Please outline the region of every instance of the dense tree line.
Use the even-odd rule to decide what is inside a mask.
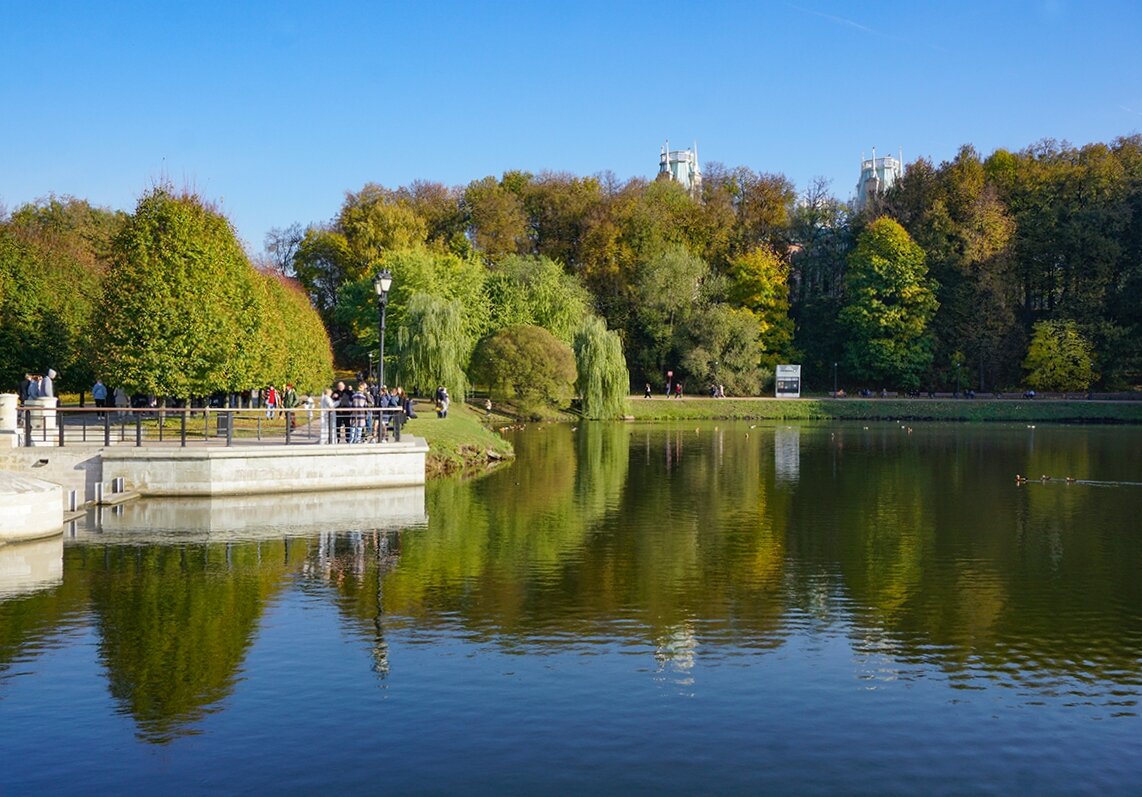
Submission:
[[[818,180],[799,196],[783,176],[709,164],[698,196],[671,181],[510,172],[455,188],[420,181],[394,190],[370,184],[350,195],[329,224],[274,232],[267,250],[292,252],[280,267],[304,284],[326,320],[340,358],[360,364],[377,343],[367,280],[382,265],[397,275],[393,310],[400,317],[387,350],[399,368],[403,347],[418,336],[403,315],[413,294],[422,291],[457,303],[465,338],[459,368],[466,369],[478,341],[508,326],[537,325],[569,343],[575,320],[592,313],[620,336],[629,371],[629,386],[660,388],[671,370],[695,392],[717,383],[740,395],[766,390],[776,362],[803,362],[811,386],[831,386],[834,367],[851,387],[952,390],[957,383],[986,390],[1015,388],[1040,379],[1027,355],[1038,322],[1069,322],[1091,356],[1084,373],[1107,389],[1137,384],[1142,370],[1142,141],[1138,136],[1078,148],[1046,141],[1016,153],[999,150],[984,160],[969,146],[948,163],[914,162],[894,188],[857,213]]]

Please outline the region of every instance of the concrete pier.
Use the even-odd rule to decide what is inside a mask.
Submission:
[[[106,483],[122,476],[128,489],[142,496],[208,496],[307,492],[401,486],[422,485],[425,481],[424,463],[428,447],[423,439],[406,436],[401,442],[348,445],[250,445],[230,448],[178,447],[107,448],[102,450],[102,481]]]
[[[62,487],[57,484],[28,476],[0,471],[0,543],[33,539],[61,533],[63,524],[64,496]]]

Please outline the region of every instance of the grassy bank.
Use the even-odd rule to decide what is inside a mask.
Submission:
[[[638,420],[688,420],[711,419],[778,420],[882,420],[1010,422],[1105,423],[1142,424],[1142,402],[1063,400],[977,399],[794,399],[678,399],[632,397],[629,403],[632,417]]]
[[[485,425],[483,414],[459,402],[453,403],[446,419],[438,418],[430,402],[421,402],[416,405],[417,418],[409,422],[404,429],[405,433],[424,438],[428,443],[430,450],[426,458],[426,475],[430,477],[480,469],[514,456],[514,451],[509,443]]]

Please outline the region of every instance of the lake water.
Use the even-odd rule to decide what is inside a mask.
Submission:
[[[961,425],[692,423],[680,425],[533,425],[515,434],[518,461],[480,480],[435,482],[420,490],[222,501],[145,501],[90,516],[62,539],[0,548],[0,795],[289,793],[494,794],[1138,794],[1142,786],[1142,435],[1138,428]]]

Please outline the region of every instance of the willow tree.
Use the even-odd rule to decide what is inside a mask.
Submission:
[[[407,387],[421,394],[432,391],[436,386],[445,386],[454,397],[462,398],[468,389],[465,368],[472,350],[472,342],[464,330],[463,309],[459,301],[446,299],[423,292],[413,294],[405,307],[404,321],[398,330],[397,377]]]
[[[508,256],[491,267],[484,288],[491,314],[490,329],[529,325],[543,327],[565,343],[570,343],[583,320],[590,312],[591,300],[589,292],[572,276],[564,271],[560,264],[547,257]]]
[[[577,374],[576,390],[582,401],[582,411],[585,417],[593,419],[607,419],[620,418],[626,414],[629,385],[629,375],[620,337],[616,332],[608,330],[604,321],[597,317],[591,316],[586,319],[574,335],[572,346],[575,356]]]
[[[107,379],[131,392],[144,392],[160,396],[188,397],[249,388],[258,383],[258,365],[265,360],[266,339],[261,328],[264,309],[255,284],[254,272],[228,220],[191,194],[176,195],[166,188],[157,188],[144,196],[112,245],[111,266],[106,278],[98,331],[100,364]]]

